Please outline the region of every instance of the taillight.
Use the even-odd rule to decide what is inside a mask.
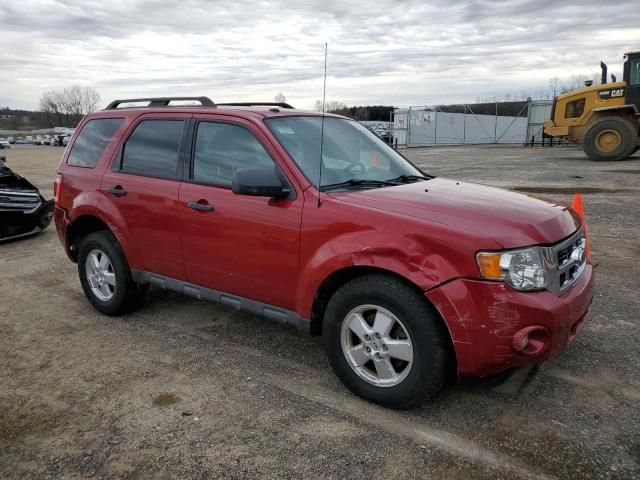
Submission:
[[[54,192],[54,201],[56,205],[59,205],[60,201],[61,192],[62,186],[62,182],[63,178],[61,174],[56,174],[56,176],[54,180],[54,184],[53,188]]]

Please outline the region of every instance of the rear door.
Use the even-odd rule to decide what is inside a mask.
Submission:
[[[179,202],[182,218],[182,243],[187,277],[190,282],[210,288],[293,310],[295,306],[303,199],[299,187],[287,177],[286,171],[278,162],[278,155],[266,135],[252,123],[238,118],[231,120],[223,116],[197,115],[194,119],[194,136],[190,166],[181,187]],[[295,193],[290,198],[282,199],[236,195],[231,190],[231,183],[234,172],[246,168],[277,168]]]
[[[111,168],[103,175],[101,185],[101,211],[109,212],[112,221],[122,233],[123,243],[132,268],[157,273],[179,279],[185,279],[185,274],[180,244],[178,196],[180,179],[182,175],[181,148],[186,139],[190,114],[150,114],[142,116],[131,126],[121,147],[116,154]]]

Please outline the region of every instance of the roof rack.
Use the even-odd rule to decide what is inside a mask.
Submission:
[[[211,99],[205,96],[200,96],[198,97],[152,97],[146,98],[126,99],[114,100],[104,109],[106,110],[117,109],[122,104],[147,102],[149,107],[167,107],[173,101],[199,101],[202,107],[215,107],[216,105]]]
[[[218,103],[217,106],[242,106],[244,107],[261,106],[278,107],[288,109],[294,109],[294,107],[287,103],[279,102],[234,102],[230,103]]]

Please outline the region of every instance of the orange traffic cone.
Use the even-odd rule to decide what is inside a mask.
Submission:
[[[584,232],[586,244],[585,245],[585,252],[588,258],[591,258],[591,254],[590,243],[588,234],[586,216],[584,212],[583,202],[581,194],[577,193],[573,196],[571,208],[579,215],[582,221],[582,227]]]

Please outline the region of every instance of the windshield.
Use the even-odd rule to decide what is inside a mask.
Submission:
[[[360,187],[373,188],[387,185],[395,185],[399,183],[384,183],[403,177],[423,177],[422,173],[365,127],[355,121],[331,117],[324,117],[324,133],[321,134],[322,116],[293,116],[267,119],[268,126],[308,179],[318,188],[320,173],[320,147],[322,134],[322,164],[321,187],[338,186],[343,183],[350,182],[344,189],[357,183]]]

